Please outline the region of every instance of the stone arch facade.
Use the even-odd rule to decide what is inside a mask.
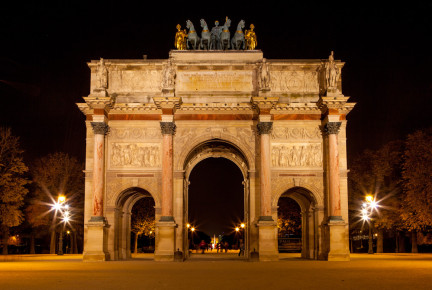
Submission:
[[[332,57],[327,61],[321,59],[301,60],[266,60],[260,50],[246,51],[170,51],[169,59],[149,60],[95,60],[88,63],[91,72],[90,93],[78,107],[86,116],[86,139],[84,260],[128,259],[127,243],[119,237],[124,231],[130,206],[147,191],[154,198],[156,206],[156,222],[155,261],[173,261],[176,249],[184,249],[187,206],[188,179],[191,169],[204,158],[215,157],[227,158],[239,166],[244,177],[248,243],[247,257],[254,248],[262,261],[278,260],[277,241],[277,230],[275,218],[279,197],[291,188],[303,188],[311,193],[315,210],[313,228],[319,227],[319,234],[314,235],[314,247],[308,246],[308,253],[303,253],[304,257],[334,260],[349,260],[348,241],[348,201],[346,141],[346,116],[354,106],[342,92],[342,78],[328,88],[326,80],[326,67],[341,71],[344,63]],[[132,188],[137,192],[128,196]],[[210,147],[218,144],[220,149]]]

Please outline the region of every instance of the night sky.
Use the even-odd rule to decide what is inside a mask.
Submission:
[[[106,1],[10,1],[2,3],[0,19],[0,90],[1,104],[0,125],[12,127],[13,133],[20,136],[27,161],[55,151],[64,151],[84,161],[85,135],[84,117],[74,104],[89,94],[90,72],[85,62],[98,58],[139,59],[145,54],[150,58],[167,58],[173,43],[177,22],[184,27],[187,19],[191,19],[200,32],[199,19],[204,18],[211,28],[215,19],[222,22],[226,15],[232,19],[231,33],[240,19],[245,19],[247,28],[253,22],[258,38],[258,47],[268,59],[327,59],[331,50],[335,51],[335,58],[346,62],[343,72],[343,94],[351,97],[350,102],[357,102],[356,108],[348,115],[348,145],[349,161],[366,148],[375,149],[389,141],[400,138],[415,130],[432,125],[432,46],[430,41],[432,33],[432,5],[430,1],[407,2],[402,5],[362,1],[346,1],[343,6],[324,1],[317,2],[309,1],[264,1],[253,5],[243,1],[236,4],[231,1],[199,2],[186,1],[173,3],[163,2]]]

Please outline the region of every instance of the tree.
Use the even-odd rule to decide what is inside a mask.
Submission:
[[[402,175],[404,183],[403,183],[405,192],[402,218],[403,218],[406,228],[412,232],[412,237],[413,251],[417,251],[417,231],[432,226],[432,180],[431,176],[432,168],[432,127],[428,129],[419,130],[407,136]]]
[[[366,195],[373,195],[379,203],[379,210],[373,217],[373,222],[378,232],[377,252],[383,252],[383,238],[384,230],[392,230],[397,232],[404,229],[403,222],[401,218],[403,191],[402,193],[401,180],[402,156],[404,145],[403,141],[394,141],[387,144],[375,151],[367,150],[355,159],[350,168],[349,183],[350,190],[349,199],[350,227],[351,232],[354,233],[361,231],[364,225],[360,220],[359,212]]]
[[[28,170],[27,166],[23,163],[23,150],[20,149],[19,138],[12,135],[10,128],[0,128],[0,212],[0,221],[3,240],[3,254],[8,254],[7,242],[9,238],[9,230],[11,227],[18,226],[23,220],[23,214],[21,210],[24,198],[28,191],[25,186],[30,182],[24,175]]]
[[[50,209],[52,204],[56,201],[59,194],[65,195],[68,204],[71,208],[72,218],[71,222],[65,226],[72,231],[72,241],[75,241],[72,246],[72,252],[77,252],[77,235],[83,235],[83,216],[84,194],[84,177],[83,170],[84,166],[75,158],[61,152],[50,154],[35,161],[31,168],[31,173],[35,186],[32,194],[32,203],[27,207],[26,211],[29,222],[35,230],[39,226],[43,226],[48,227],[51,233],[50,253],[55,254],[55,244],[56,232],[58,225],[53,213],[46,214]],[[45,207],[45,215],[41,214]]]
[[[154,208],[155,204],[153,198],[143,198],[137,202],[134,206],[132,210],[131,230],[135,233],[134,246],[134,253],[137,253],[138,243],[138,237],[143,234],[149,237],[153,237],[155,233],[155,210]]]

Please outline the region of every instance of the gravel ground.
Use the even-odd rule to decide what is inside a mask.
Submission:
[[[352,254],[350,262],[335,262],[302,260],[295,254],[283,254],[278,262],[248,262],[238,258],[233,252],[224,255],[194,254],[190,260],[182,263],[154,262],[151,255],[137,255],[135,259],[128,261],[118,261],[85,263],[81,261],[82,255],[67,255],[63,256],[43,255],[2,256],[0,264],[0,289],[195,289],[345,289],[432,289],[432,254]]]

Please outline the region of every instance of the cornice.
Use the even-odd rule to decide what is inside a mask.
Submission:
[[[278,104],[273,108],[272,112],[273,114],[294,113],[306,113],[310,114],[311,113],[315,113],[320,114],[321,110],[317,107],[317,103],[289,103],[291,104],[281,103],[283,104]]]

